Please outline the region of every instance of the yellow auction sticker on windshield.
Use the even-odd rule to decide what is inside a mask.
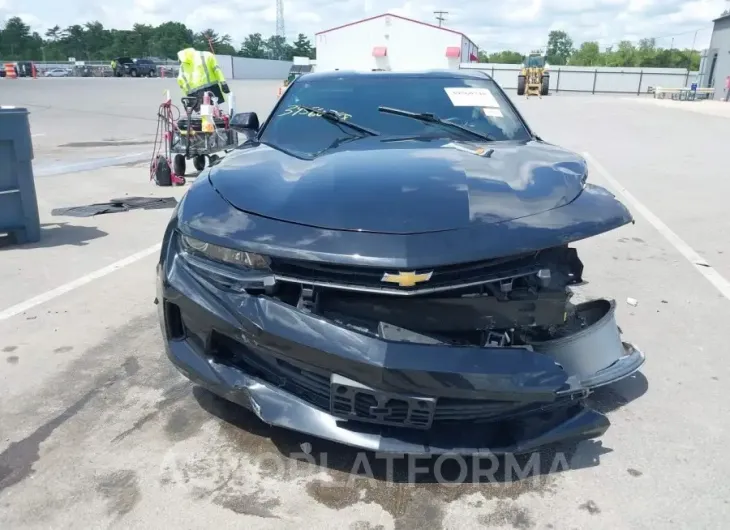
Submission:
[[[454,106],[480,107],[499,108],[500,106],[496,99],[493,95],[490,90],[484,88],[452,87],[445,87],[444,90]]]
[[[291,105],[278,115],[279,117],[287,116],[297,116],[318,117],[328,110],[320,107],[310,107],[318,112],[313,112],[304,109],[297,105]],[[333,112],[339,116],[343,120],[351,119],[352,115],[339,111],[333,110]]]

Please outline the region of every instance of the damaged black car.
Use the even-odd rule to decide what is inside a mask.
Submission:
[[[203,171],[176,208],[165,234],[158,266],[158,309],[168,357],[185,376],[220,396],[247,408],[269,424],[372,451],[417,454],[525,453],[547,445],[599,437],[610,426],[607,417],[587,406],[586,397],[595,389],[627,377],[642,366],[645,354],[621,337],[610,298],[575,303],[571,294],[583,281],[583,263],[570,244],[632,223],[631,213],[609,191],[590,183],[585,159],[537,137],[499,86],[487,74],[471,71],[403,73],[339,72],[305,74],[293,82],[261,125],[255,113],[236,114],[230,122],[248,139],[219,163]]]

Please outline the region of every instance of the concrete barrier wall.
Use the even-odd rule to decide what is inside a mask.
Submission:
[[[685,69],[671,68],[592,67],[556,66],[550,68],[550,90],[556,92],[564,91],[569,92],[647,94],[649,87],[661,87],[674,88],[685,87],[696,81],[699,72],[692,72]],[[459,68],[480,70],[490,74],[503,89],[516,89],[518,74],[523,65],[518,64],[471,63],[463,63]]]
[[[249,79],[272,80],[282,80],[287,77],[293,63],[290,61],[283,61],[260,59],[255,59],[236,57],[232,57],[232,73],[231,78],[245,80]]]
[[[216,54],[216,59],[226,79],[233,79],[233,57],[229,55],[220,55]]]

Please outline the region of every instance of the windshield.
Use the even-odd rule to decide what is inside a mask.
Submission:
[[[535,67],[540,68],[544,66],[544,58],[540,56],[531,56],[527,58],[526,62],[526,66],[529,67]]]
[[[333,77],[310,80],[302,77],[290,86],[283,94],[281,103],[262,132],[260,141],[289,150],[308,153],[318,152],[337,139],[347,135],[357,135],[357,132],[334,124],[300,108],[301,106],[335,111],[341,118],[378,132],[380,140],[395,137],[428,137],[455,138],[473,141],[473,137],[457,129],[378,111],[379,107],[388,107],[416,113],[431,113],[438,117],[470,128],[496,141],[527,140],[531,136],[503,94],[491,79],[381,76],[374,75],[357,77]]]

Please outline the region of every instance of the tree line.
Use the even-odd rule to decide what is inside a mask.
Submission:
[[[89,61],[99,60],[104,61],[123,56],[175,59],[178,51],[191,46],[200,49],[212,49],[218,54],[255,58],[290,60],[295,56],[315,58],[315,48],[307,37],[300,33],[295,41],[290,43],[280,36],[263,37],[261,33],[249,34],[237,50],[232,43],[232,37],[227,34],[221,35],[211,29],[197,33],[178,22],[168,22],[155,26],[137,23],[129,30],[106,29],[99,21],[62,28],[56,26],[47,30],[43,36],[34,31],[18,17],[11,17],[0,31],[0,60],[67,61],[69,57]],[[699,69],[700,52],[687,49],[666,49],[658,47],[654,39],[643,39],[636,44],[626,40],[602,49],[598,42],[584,42],[576,48],[570,36],[565,31],[550,31],[544,52],[550,65],[634,67],[657,67]],[[479,51],[479,61],[504,64],[518,64],[523,62],[525,55],[516,51],[505,50],[492,53]]]
[[[44,35],[34,32],[19,16],[8,19],[0,31],[0,60],[20,60],[64,62],[71,58],[82,61],[106,61],[116,57],[155,57],[163,59],[175,59],[178,51],[188,47],[208,50],[213,49],[217,54],[256,58],[265,58],[289,60],[294,56],[315,57],[314,47],[304,34],[299,34],[296,40],[290,44],[283,37],[273,36],[265,38],[259,33],[248,35],[239,49],[234,48],[231,35],[221,35],[211,29],[197,33],[178,22],[168,22],[155,26],[144,24],[135,24],[131,30],[107,29],[98,21],[62,28],[56,26],[47,30]]]
[[[700,65],[700,52],[688,49],[662,48],[657,46],[654,38],[641,39],[638,43],[622,41],[613,46],[603,48],[595,41],[584,42],[576,48],[570,36],[565,31],[551,31],[548,36],[547,44],[544,52],[548,64],[552,66],[567,65],[571,66],[608,67],[643,67],[686,68],[693,71],[698,70]],[[517,51],[499,51],[491,54],[480,51],[479,61],[503,64],[520,64],[526,56]]]

